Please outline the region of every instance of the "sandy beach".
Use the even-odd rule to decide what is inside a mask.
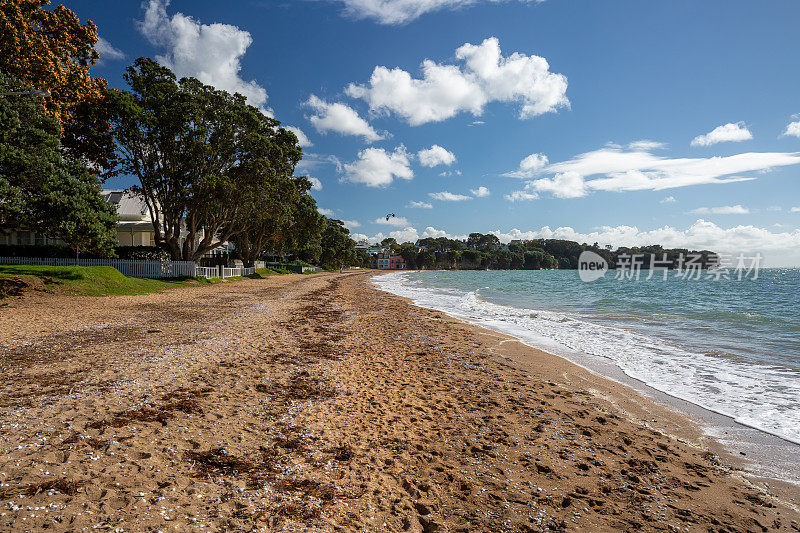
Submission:
[[[0,311],[0,531],[253,531],[722,531],[800,531],[800,488],[789,486],[771,489],[746,478],[689,420],[629,389],[501,334],[471,326],[376,289],[370,281],[374,271],[339,274],[288,275],[179,289],[159,294],[98,298],[32,294],[4,301]]]

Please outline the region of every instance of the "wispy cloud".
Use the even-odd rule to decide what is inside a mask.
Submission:
[[[738,204],[733,206],[706,207],[702,207],[692,210],[691,213],[704,215],[713,214],[719,215],[738,214],[749,214],[751,210]]]
[[[654,141],[647,139],[635,141],[628,144],[628,149],[636,151],[650,151],[658,149],[663,149],[667,147],[665,143]]]
[[[409,225],[409,221],[404,217],[379,217],[372,222],[380,225],[388,225],[398,227],[406,227]]]
[[[756,179],[738,175],[749,172],[764,172],[776,167],[800,164],[800,152],[784,153],[745,153],[724,157],[694,158],[672,158],[655,155],[645,151],[626,150],[618,147],[606,147],[599,150],[585,153],[566,161],[546,165],[531,174],[536,175],[553,175],[526,182],[523,191],[530,193],[548,192],[557,197],[566,198],[582,197],[594,191],[611,191],[662,190],[704,184],[722,184]]]
[[[355,18],[372,20],[380,24],[389,25],[401,25],[412,21],[428,13],[446,9],[453,9],[466,7],[485,0],[334,0],[344,5],[344,13]],[[539,3],[545,0],[518,0],[524,3]],[[501,3],[509,0],[488,0],[494,3]]]
[[[473,197],[464,195],[452,193],[448,191],[440,191],[442,192],[430,193],[429,194],[430,197],[435,200],[450,202],[456,202],[469,200]]]
[[[120,60],[125,58],[126,56],[123,52],[115,47],[108,41],[102,37],[99,37],[95,47],[98,52],[100,57],[99,61],[102,63],[106,60]]]
[[[538,199],[540,197],[537,193],[526,190],[518,190],[508,194],[504,195],[504,199],[513,203],[525,201],[530,201]]]

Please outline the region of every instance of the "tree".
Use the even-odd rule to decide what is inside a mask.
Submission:
[[[106,202],[100,193],[100,184],[96,176],[92,175],[86,167],[78,162],[67,162],[50,179],[35,201],[37,212],[48,214],[40,222],[39,226],[51,236],[61,240],[78,253],[82,251],[108,256],[113,255],[115,247],[118,243],[116,231],[117,215],[115,208]]]
[[[235,236],[233,240],[246,266],[252,266],[257,258],[267,251],[281,255],[293,250],[298,253],[303,250],[309,253],[303,254],[303,260],[317,262],[322,251],[318,243],[321,233],[325,226],[325,218],[317,212],[316,202],[307,193],[312,184],[304,177],[290,177],[273,183],[266,183],[262,190],[263,194],[261,201],[253,204],[253,209],[242,223],[246,225],[246,229]]]
[[[294,207],[293,223],[282,239],[287,249],[294,250],[297,257],[302,260],[313,263],[318,263],[323,252],[321,236],[327,225],[327,219],[318,212],[316,203],[312,197],[304,195]]]
[[[417,269],[417,258],[419,254],[418,252],[419,248],[415,245],[406,243],[400,246],[399,253],[406,261],[407,267],[409,269]]]
[[[321,237],[321,241],[322,253],[320,259],[322,266],[329,269],[339,268],[352,265],[357,262],[357,255],[355,247],[355,242],[349,237],[349,231],[344,225],[342,221],[335,219],[326,218],[326,225]]]
[[[171,71],[148,58],[139,58],[123,75],[131,90],[112,92],[111,122],[122,171],[135,175],[141,183],[132,189],[143,197],[150,214],[156,243],[167,250],[174,260],[197,260],[206,253],[248,229],[248,225],[243,222],[264,197],[263,187],[278,174],[285,176],[287,169],[272,167],[277,160],[292,167],[301,158],[300,148],[295,146],[293,155],[273,157],[275,150],[288,150],[287,142],[275,142],[277,135],[298,142],[292,133],[276,129],[280,122],[265,116],[255,108],[246,104],[243,95],[219,91],[192,78],[177,79]]]
[[[61,5],[49,10],[50,0],[0,0],[0,71],[12,75],[34,89],[50,91],[50,95],[44,102],[46,113],[53,117],[64,132],[62,147],[69,155],[97,168],[108,169],[112,164],[113,148],[107,123],[98,119],[97,112],[105,106],[106,79],[91,77],[90,68],[100,57],[95,47],[98,40],[97,27],[90,21],[82,25],[76,13]]]
[[[475,232],[469,234],[466,245],[469,249],[473,250],[477,250],[480,239],[484,236],[480,233]]]
[[[388,237],[388,238],[384,238],[381,242],[381,246],[390,248],[392,250],[398,249],[399,245],[394,237]]]
[[[116,210],[101,197],[99,180],[85,165],[63,154],[59,141],[60,129],[55,119],[45,113],[39,97],[17,95],[13,97],[0,97],[0,230],[20,227],[34,230],[61,239],[77,251],[90,251],[106,255],[111,254],[116,243]],[[25,85],[19,80],[0,73],[0,91],[5,91]]]

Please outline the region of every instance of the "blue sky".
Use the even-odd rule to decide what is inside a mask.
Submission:
[[[372,239],[390,235],[399,239],[493,231],[504,240],[545,236],[616,245],[660,243],[670,246],[706,247],[726,252],[763,252],[770,265],[800,265],[800,34],[796,31],[800,2],[568,0],[319,0],[208,2],[198,1],[99,2],[74,0],[65,4],[100,27],[102,61],[94,71],[122,89],[121,70],[138,56],[154,56],[177,71],[227,90],[238,90],[285,125],[299,128],[310,142],[300,172],[316,179],[321,187],[312,193],[326,213],[349,222],[353,233]],[[397,214],[392,226],[374,222],[390,212]],[[119,178],[108,185],[127,186],[131,178]]]

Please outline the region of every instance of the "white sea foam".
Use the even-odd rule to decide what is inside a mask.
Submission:
[[[374,278],[375,284],[385,291],[412,299],[419,306],[439,310],[469,322],[514,336],[527,344],[573,360],[576,355],[587,354],[611,361],[627,375],[663,392],[732,418],[738,422],[800,444],[800,376],[788,369],[759,364],[745,363],[729,358],[693,353],[679,346],[623,328],[594,323],[574,314],[505,306],[483,300],[476,292],[424,287],[410,278],[408,273],[394,273]]]

